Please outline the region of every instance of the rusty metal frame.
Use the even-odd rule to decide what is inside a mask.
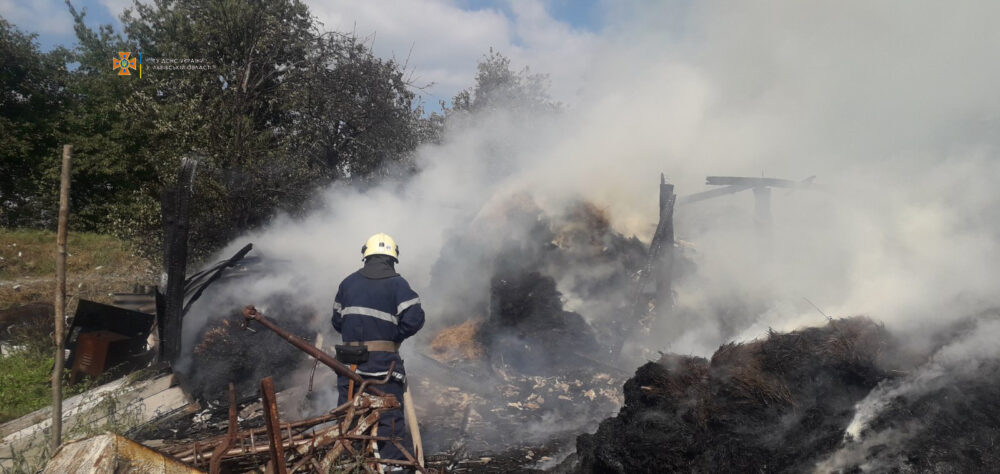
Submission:
[[[165,449],[167,453],[190,465],[203,468],[208,465],[211,474],[218,474],[223,462],[273,466],[273,473],[328,473],[349,463],[372,473],[381,472],[383,466],[407,467],[424,474],[438,472],[420,465],[398,437],[377,435],[378,422],[384,411],[401,408],[401,400],[374,387],[387,383],[396,364],[392,363],[384,379],[364,379],[351,372],[359,381],[358,396],[321,416],[284,424],[279,420],[273,381],[270,377],[261,380],[261,399],[266,427],[239,431],[235,393],[231,383],[228,430],[227,434]],[[402,452],[406,460],[382,459],[373,454],[376,442],[391,443]],[[335,370],[338,363],[330,356],[311,346],[306,350],[297,338],[282,335],[285,339]],[[281,334],[282,330],[248,307],[248,317]],[[261,434],[269,440],[266,445],[257,441]],[[330,364],[323,359],[331,359],[335,364]],[[207,458],[205,452],[212,452]]]

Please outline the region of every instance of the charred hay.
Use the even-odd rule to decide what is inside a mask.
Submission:
[[[1000,394],[1000,359],[995,348],[997,330],[1000,326],[1000,311],[993,309],[961,319],[931,334],[929,348],[918,343],[912,346],[930,351],[921,357],[918,350],[907,355],[917,357],[900,376],[883,382],[858,407],[858,412],[838,450],[817,465],[817,471],[848,472],[927,472],[946,473],[995,471],[1000,462],[1000,406],[995,402]]]
[[[595,434],[578,437],[579,472],[797,472],[807,470],[824,453],[831,452],[841,441],[845,428],[852,419],[854,405],[890,374],[882,368],[883,355],[893,346],[886,329],[864,317],[834,320],[825,327],[805,329],[786,334],[771,333],[767,339],[744,344],[726,344],[710,359],[669,355],[641,366],[624,387],[625,403],[617,417],[603,421]]]
[[[287,343],[278,335],[259,327],[255,329],[252,323],[247,327],[240,308],[235,308],[219,317],[214,318],[199,331],[196,345],[192,348],[190,365],[181,371],[180,380],[186,391],[200,401],[224,400],[229,382],[235,383],[238,393],[255,393],[260,379],[271,375],[280,389],[288,387],[289,377],[294,371],[288,368],[304,366],[309,359],[304,353]],[[285,316],[281,323],[289,331],[304,339],[313,339],[313,334],[302,321],[309,321],[307,310],[295,302],[294,297],[286,296],[271,297],[269,303],[272,307],[281,308],[281,314]]]
[[[868,469],[889,472],[923,472],[950,473],[995,471],[1000,464],[1000,407],[1000,361],[993,360],[981,366],[974,377],[961,377],[945,386],[914,396],[900,396],[893,399],[885,410],[871,422],[863,439],[876,439],[876,442],[865,442],[856,459],[844,467],[843,472],[862,472],[862,464]]]
[[[51,303],[32,303],[26,305],[11,307],[0,311],[0,343],[7,343],[17,345],[48,339],[53,331],[54,323],[54,309]]]

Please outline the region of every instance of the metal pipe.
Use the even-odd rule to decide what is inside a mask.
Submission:
[[[260,314],[253,305],[248,305],[243,310],[244,317],[250,320],[257,321],[267,328],[274,332],[291,344],[332,369],[339,375],[349,378],[359,384],[365,383],[364,379],[349,368],[328,354],[317,348],[300,338],[284,330]],[[374,387],[369,384],[364,387],[368,392],[376,396],[382,397],[387,395],[385,392]]]
[[[236,401],[234,384],[230,383],[228,387],[229,393],[229,414],[226,438],[213,452],[210,462],[210,466],[209,470],[210,474],[219,474],[221,466],[222,459],[225,454],[233,445],[238,431],[238,422]]]

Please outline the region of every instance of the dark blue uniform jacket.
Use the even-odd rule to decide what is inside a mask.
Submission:
[[[425,316],[417,293],[412,290],[406,280],[398,275],[375,279],[367,277],[359,271],[348,276],[340,285],[335,299],[332,323],[335,329],[341,333],[344,342],[383,340],[393,341],[399,343],[416,333],[424,324]],[[396,361],[394,372],[405,374],[402,360],[398,353],[386,352],[370,352],[368,361],[358,367],[357,372],[361,375],[372,377],[384,376],[391,362]]]

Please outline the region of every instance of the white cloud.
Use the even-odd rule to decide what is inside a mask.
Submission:
[[[35,33],[42,35],[73,35],[73,30],[72,18],[62,0],[36,0],[28,1],[0,0],[0,15],[24,32]]]
[[[107,8],[111,16],[117,20],[118,17],[125,8],[130,8],[134,5],[134,0],[99,0],[100,4]],[[144,1],[141,3],[151,3],[148,1]]]
[[[435,83],[426,92],[428,101],[449,100],[458,91],[472,85],[476,64],[491,47],[512,58],[515,67],[529,66],[535,72],[551,72],[556,99],[566,100],[577,89],[587,63],[589,45],[593,40],[591,34],[574,30],[548,15],[540,2],[517,2],[513,4],[514,17],[510,18],[497,9],[465,10],[447,0],[418,0],[405,2],[352,0],[337,2],[307,0],[310,10],[323,24],[326,31],[356,32],[359,37],[374,35],[374,50],[379,55],[405,61],[409,55],[409,65],[414,71],[417,84]]]

